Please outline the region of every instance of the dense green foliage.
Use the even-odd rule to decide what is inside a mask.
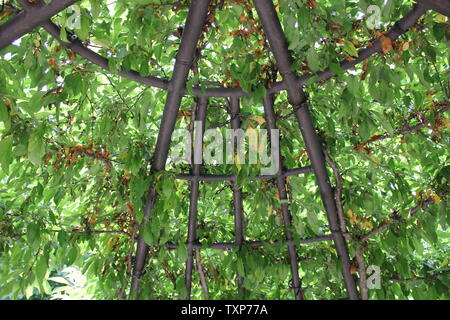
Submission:
[[[149,163],[154,149],[166,93],[117,76],[117,70],[136,70],[143,76],[170,77],[189,3],[158,0],[109,1],[81,0],[81,29],[67,29],[67,10],[51,19],[63,28],[62,38],[73,32],[89,47],[109,59],[110,73],[63,47],[40,27],[0,52],[0,298],[30,297],[37,293],[58,298],[58,292],[71,292],[63,275],[68,266],[78,267],[86,277],[85,298],[116,299],[128,290],[136,228],[142,217],[146,191],[151,180],[157,181],[158,198],[153,217],[143,235],[152,248],[142,284],[142,299],[180,299],[185,295],[184,272],[189,201],[189,183],[174,179],[174,173],[189,173],[189,165],[166,164],[167,173],[149,176]],[[336,188],[353,242],[348,245],[356,267],[355,248],[361,249],[366,264],[381,267],[381,289],[369,289],[370,299],[449,299],[450,214],[447,205],[450,171],[448,103],[449,96],[448,53],[449,26],[446,18],[430,10],[415,27],[398,40],[385,46],[385,54],[374,56],[347,72],[339,71],[338,62],[353,57],[411,9],[412,1],[350,0],[293,1],[279,0],[277,5],[298,74],[330,68],[340,75],[323,83],[308,82],[306,88],[317,127],[331,162],[337,165],[329,176],[343,178]],[[251,0],[214,1],[199,46],[199,55],[190,76],[189,85],[240,87],[254,94],[242,100],[243,128],[266,128],[261,103],[265,86],[281,79]],[[237,298],[236,274],[245,275],[245,298],[293,299],[285,245],[243,249],[240,253],[202,249],[201,260],[212,299]],[[253,181],[245,178],[259,173],[259,165],[207,165],[204,173],[237,173],[243,190],[247,240],[284,241],[278,194],[272,181]],[[307,299],[344,298],[345,294],[340,267],[332,242],[298,245],[300,271]],[[198,236],[203,244],[234,241],[232,194],[227,182],[202,182],[200,187]],[[291,177],[288,186],[296,238],[306,238],[328,233],[326,218],[313,174]],[[277,95],[275,108],[281,133],[281,151],[288,169],[309,164],[298,127],[284,92]],[[227,100],[213,97],[209,102],[206,126],[228,127]],[[189,93],[182,102],[176,128],[190,128],[194,97]],[[365,12],[370,3],[382,6],[382,23],[378,30],[367,29]],[[194,271],[193,298],[204,298],[198,274]],[[363,243],[357,239],[384,225]],[[165,249],[166,242],[180,244],[177,250]],[[0,13],[0,24],[15,15]],[[6,1],[6,5],[21,8],[17,1]]]

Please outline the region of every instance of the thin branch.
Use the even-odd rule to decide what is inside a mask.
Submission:
[[[435,201],[432,197],[428,197],[428,198],[419,204],[410,209],[408,214],[408,218],[410,218],[415,215],[418,211],[434,203],[435,203]],[[441,198],[443,198],[447,197],[450,193],[448,190],[440,195]]]
[[[441,86],[442,92],[444,92],[448,100],[449,98],[450,100],[450,91],[448,85],[446,88],[445,86],[438,69],[436,63],[437,62],[432,60],[434,59],[430,59],[428,55],[427,55],[422,52],[423,55],[425,60],[426,60],[429,65],[431,64],[433,67],[435,71],[435,73],[438,78],[440,86]],[[420,36],[426,44],[426,46],[431,47],[431,44],[425,35],[422,33]]]
[[[128,108],[129,108],[128,104],[127,102],[118,89],[113,82],[108,74],[104,73],[102,74],[107,78],[109,83],[112,87],[116,93],[122,101],[124,105]]]
[[[392,222],[393,221],[383,221],[378,227],[372,230],[365,235],[360,238],[360,242],[363,243],[367,241],[368,239],[381,232],[389,226]]]
[[[402,35],[407,32],[407,30],[416,24],[421,16],[430,8],[421,4],[416,3],[410,12],[401,19],[395,23],[391,30],[384,34],[384,36],[389,38],[393,41],[400,37]],[[343,60],[340,64],[340,68],[343,70],[347,70],[364,61],[376,53],[381,53],[382,51],[380,39],[379,38],[370,42],[369,46],[363,49],[358,52],[358,57],[351,61]],[[321,82],[330,79],[336,75],[331,69],[327,69],[317,73],[309,73],[304,75],[298,79],[299,86],[303,86],[310,78],[316,77],[314,82]]]
[[[342,192],[343,188],[343,182],[338,165],[331,157],[329,151],[324,147],[324,153],[325,159],[329,166],[331,167],[333,175],[335,179],[336,186],[335,187],[335,195],[337,210],[339,221],[341,231],[345,234],[347,234],[347,229],[344,211],[343,208]]]
[[[358,145],[362,146],[373,142],[390,138],[397,137],[401,135],[405,135],[418,132],[421,129],[427,127],[431,125],[431,120],[423,118],[419,124],[413,125],[406,125],[402,128],[396,131],[393,137],[386,133],[382,135],[378,135],[374,136],[365,142]],[[433,121],[437,121],[443,113],[450,109],[450,103],[445,102],[443,103],[439,103],[442,107],[434,112],[435,116]]]
[[[90,230],[89,232],[92,234],[119,234],[124,235],[128,237],[132,236],[127,232],[120,230]],[[47,230],[45,231],[57,233],[60,232],[64,232],[72,234],[87,232],[86,230],[73,230],[69,231],[63,230]],[[7,237],[12,238],[17,238],[22,237],[26,235],[25,233],[13,233],[9,235],[7,235]]]
[[[70,42],[64,42],[60,37],[60,27],[55,24],[50,20],[49,20],[42,24],[43,28],[63,46],[73,51],[91,62],[108,71],[110,70],[109,65],[109,59],[102,56],[85,46],[81,41],[70,39]],[[213,97],[238,97],[251,95],[251,93],[243,91],[241,88],[227,88],[222,85],[219,87],[212,87],[204,88],[201,86],[196,86],[192,87],[192,91],[196,96]],[[143,77],[137,71],[131,70],[129,71],[118,71],[119,75],[133,81],[157,88],[168,90],[169,88],[169,80],[151,76]],[[285,84],[281,82],[275,82],[272,87],[268,89],[268,93],[275,93],[285,89]],[[180,90],[182,95],[190,94],[190,90],[185,87]]]
[[[368,239],[381,232],[388,227],[395,221],[393,220],[389,220],[391,221],[384,221],[376,228],[359,238],[360,243],[365,243]],[[408,218],[410,218],[414,216],[417,212],[426,207],[436,202],[435,201],[431,196],[417,205],[411,208],[408,213]],[[442,198],[447,197],[450,193],[450,192],[445,192],[439,196]]]
[[[92,230],[91,233],[96,234],[119,234],[124,235],[128,237],[131,237],[131,235],[127,232],[120,230]],[[72,231],[68,233],[77,233],[77,231]],[[52,231],[55,232],[59,232],[56,230]]]
[[[354,238],[351,234],[347,232],[347,229],[343,206],[342,192],[343,188],[343,180],[337,163],[332,159],[328,150],[324,147],[324,153],[325,159],[331,168],[335,179],[336,185],[334,190],[336,202],[338,218],[339,218],[340,229],[346,239],[352,243],[355,247],[355,256],[358,266],[358,271],[359,277],[358,282],[360,291],[361,299],[364,300],[368,300],[368,296],[367,279],[366,269],[364,257],[364,248],[360,244],[356,242]]]
[[[357,242],[356,246],[355,253],[356,260],[358,264],[359,284],[361,299],[364,300],[368,300],[368,295],[367,278],[365,262],[364,257],[363,247],[359,244]]]
[[[49,20],[42,25],[45,30],[57,40],[62,45],[70,49],[81,56],[102,68],[109,71],[110,69],[109,64],[109,60],[86,47],[84,45],[81,41],[77,40],[72,40],[68,42],[63,41],[60,37],[61,28]],[[169,81],[150,76],[148,77],[142,77],[138,72],[134,71],[120,71],[117,73],[121,76],[134,81],[154,87],[164,89],[168,89],[168,82]]]
[[[198,242],[195,242],[191,244],[193,248],[202,248],[206,249],[207,248],[217,250],[228,250],[239,246],[234,242],[228,242],[214,243],[210,245],[205,246]],[[242,244],[242,246],[247,246],[253,248],[268,246],[280,246],[285,245],[285,241],[276,241],[268,240],[266,241],[247,241]],[[306,238],[298,240],[298,243],[305,244],[320,242],[325,241],[329,241],[333,240],[332,235],[326,235],[313,238]],[[177,249],[178,245],[174,243],[169,242],[165,244],[153,246],[154,247],[161,247],[165,246],[168,249]]]
[[[391,281],[394,282],[402,282],[419,281],[434,280],[438,277],[444,275],[450,275],[450,269],[446,270],[438,272],[426,277],[416,277],[404,279],[393,278],[389,280]]]
[[[130,246],[130,247],[128,251],[127,258],[127,266],[125,282],[119,293],[119,299],[121,300],[125,300],[126,298],[126,291],[131,277],[133,272],[133,267],[132,258],[134,250],[134,246],[136,238],[135,237],[138,226],[137,222],[135,220],[131,237]]]
[[[204,297],[205,299],[209,299],[209,290],[207,282],[204,271],[202,266],[201,261],[200,249],[195,249],[196,261],[196,267],[197,271],[199,274],[200,278],[200,282],[204,293]]]
[[[53,1],[49,4],[45,4],[41,1],[35,4],[26,4],[26,8],[5,23],[0,26],[0,50],[8,46],[14,41],[31,32],[34,28],[39,26],[56,14],[78,1],[79,0],[60,0],[58,1]]]
[[[0,10],[0,12],[7,13],[18,13],[22,10],[16,8],[10,7],[4,7],[4,8]]]
[[[449,17],[450,17],[450,1],[448,0],[415,0],[419,3],[429,8]]]

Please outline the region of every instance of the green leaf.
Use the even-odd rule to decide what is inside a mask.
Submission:
[[[70,42],[69,41],[67,37],[67,32],[65,28],[61,28],[60,31],[60,35],[59,35],[62,41],[66,42]]]
[[[149,224],[147,224],[143,229],[142,234],[144,241],[149,245],[154,245],[154,239],[153,234],[150,227],[152,226]]]
[[[64,189],[62,189],[62,188],[58,190],[54,196],[53,199],[56,205],[58,205],[60,202],[64,197],[66,193]]]
[[[317,214],[316,214],[310,210],[307,210],[307,219],[308,225],[313,231],[316,235],[319,234],[319,227]]]
[[[2,167],[2,168],[5,172],[9,172],[9,167],[13,159],[12,156],[12,148],[13,140],[12,136],[9,136],[0,141],[0,163]]]
[[[307,57],[308,65],[311,69],[314,72],[319,71],[320,67],[320,63],[319,58],[316,51],[312,46],[307,52]]]
[[[36,276],[38,281],[42,283],[43,279],[44,280],[47,270],[48,266],[47,265],[47,259],[45,255],[41,255],[38,259],[36,263],[35,272]]]
[[[26,236],[29,244],[34,247],[40,242],[40,228],[38,224],[34,223],[30,223],[27,228]]]
[[[67,264],[69,266],[73,264],[76,260],[79,254],[78,248],[76,246],[72,246],[74,247],[71,247],[67,255],[66,265]]]
[[[88,13],[85,9],[83,9],[80,16],[80,29],[75,30],[77,34],[81,41],[85,41],[88,39],[90,26],[90,21]]]
[[[393,0],[388,0],[386,4],[384,5],[382,13],[383,21],[389,21],[391,20],[391,16],[394,8],[395,8],[395,1]]]
[[[393,137],[395,136],[394,129],[387,118],[382,114],[380,113],[376,113],[375,111],[374,115],[375,114],[380,122],[387,132],[388,132],[389,136]]]
[[[352,57],[356,57],[358,56],[358,52],[356,48],[352,42],[348,40],[344,40],[344,52],[348,55]]]
[[[6,129],[7,130],[9,130],[11,127],[11,122],[9,113],[7,107],[4,103],[0,103],[0,121],[3,122]]]
[[[245,274],[245,272],[244,263],[241,257],[239,257],[237,261],[237,270],[239,275],[244,276]]]
[[[178,258],[182,261],[186,261],[188,257],[188,250],[185,243],[181,241],[180,241],[178,245],[177,252]]]
[[[176,288],[179,294],[181,299],[184,299],[186,296],[186,280],[184,276],[180,276],[182,277],[178,277],[176,281]]]
[[[30,136],[28,142],[28,156],[31,161],[34,165],[39,166],[45,153],[45,146],[43,138],[43,135],[41,131],[35,130]]]
[[[42,92],[38,91],[33,94],[33,95],[31,99],[30,99],[28,103],[26,102],[21,103],[21,106],[32,116],[42,108],[43,102],[43,96]]]

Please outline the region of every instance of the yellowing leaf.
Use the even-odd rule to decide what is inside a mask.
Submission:
[[[410,46],[409,42],[407,41],[403,43],[402,46],[402,51],[406,51],[409,50]]]
[[[437,22],[442,23],[446,23],[447,19],[447,17],[441,14],[437,14],[436,18],[435,18]]]
[[[261,140],[259,144],[257,149],[258,149],[259,154],[261,154],[266,150],[267,144],[267,139],[266,141],[262,140]]]
[[[368,155],[368,156],[376,165],[380,165],[380,162],[371,154]]]
[[[111,252],[113,242],[113,238],[111,238],[107,241],[106,246],[106,250],[107,252]]]
[[[368,228],[366,229],[372,230],[373,228],[373,224],[369,221],[365,221],[362,223],[362,227],[364,228]]]
[[[92,42],[104,48],[110,48],[111,45],[109,41],[105,39],[93,39]]]
[[[235,163],[238,169],[239,172],[242,168],[238,155],[236,153],[235,158]]]
[[[315,9],[317,6],[317,2],[314,0],[308,0],[308,5],[313,9]]]
[[[254,116],[250,118],[250,119],[255,121],[259,123],[259,124],[263,124],[267,121],[262,117],[257,115],[254,115]]]
[[[418,191],[417,193],[416,191],[416,200],[420,200],[419,199],[422,195],[422,191]]]
[[[381,36],[380,39],[380,43],[383,54],[385,54],[392,50],[393,49],[392,42],[391,38],[385,36]]]
[[[435,203],[439,204],[441,202],[441,198],[436,194],[433,194],[432,197]]]
[[[350,224],[352,225],[356,225],[358,222],[358,217],[354,214],[352,210],[348,210],[347,213],[347,214],[350,219]]]
[[[352,275],[357,273],[357,267],[353,264],[352,263],[350,270],[350,272]]]

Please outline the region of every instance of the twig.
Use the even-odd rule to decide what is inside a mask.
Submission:
[[[360,244],[356,243],[355,256],[358,264],[359,284],[361,299],[364,300],[368,300],[368,293],[367,280],[366,267],[365,265],[363,248]]]
[[[360,242],[363,243],[376,234],[381,232],[386,228],[393,222],[389,221],[384,221],[376,228],[372,230],[365,235],[360,238]]]
[[[347,232],[347,227],[343,207],[342,197],[343,183],[342,177],[338,165],[331,157],[328,150],[325,148],[323,149],[326,162],[328,163],[332,170],[336,185],[334,190],[335,198],[340,229],[346,239],[352,243],[355,247],[355,256],[358,266],[358,270],[359,278],[358,280],[361,298],[363,300],[368,300],[367,276],[366,272],[366,268],[364,258],[364,249],[361,244],[357,242],[351,234]]]
[[[200,278],[200,282],[204,293],[204,297],[205,299],[209,299],[209,291],[208,286],[201,262],[201,260],[200,249],[195,249],[196,261],[196,267],[197,271],[199,274]]]
[[[404,279],[400,279],[394,278],[390,279],[390,281],[395,282],[400,282],[419,281],[430,280],[434,280],[439,276],[443,275],[450,274],[450,269],[435,273],[427,277],[416,277]]]
[[[345,216],[343,210],[342,196],[343,182],[342,177],[340,173],[339,168],[337,164],[331,157],[328,150],[324,148],[324,154],[326,162],[328,163],[332,170],[333,175],[335,179],[336,185],[335,190],[335,197],[337,209],[338,219],[339,217],[340,228],[343,233],[347,233],[347,229],[346,225]]]
[[[389,221],[384,221],[376,228],[361,237],[360,238],[360,243],[365,243],[368,239],[381,232],[393,223],[393,220]],[[409,210],[408,217],[409,218],[413,217],[417,212],[426,207],[436,202],[434,200],[431,196],[417,205],[413,207]],[[450,193],[450,192],[445,192],[439,196],[442,198],[447,197]]]
[[[95,234],[120,234],[130,237],[132,236],[128,233],[124,231],[120,230],[91,230],[90,233]],[[73,230],[69,231],[61,230],[47,230],[47,231],[56,233],[61,232],[65,232],[67,233],[74,234],[82,232],[86,232],[86,230]],[[26,235],[25,233],[13,233],[7,236],[10,238],[17,238],[22,237]]]
[[[427,119],[423,119],[420,123],[412,126],[408,125],[407,125],[400,129],[396,131],[393,137],[397,137],[401,135],[404,135],[414,133],[421,129],[426,127],[429,126],[431,121]],[[373,142],[390,138],[392,137],[387,133],[383,134],[374,136],[365,142],[364,142],[359,145],[366,145]],[[450,107],[450,103],[441,103],[442,107],[440,110],[436,110],[434,120],[438,119],[440,115],[447,111]]]
[[[106,73],[102,72],[104,76],[108,79],[108,81],[116,93],[122,101],[124,105],[126,105],[129,109],[129,107],[125,99],[121,94],[120,92],[111,79]]]
[[[133,271],[132,257],[134,249],[135,237],[137,227],[137,223],[135,220],[133,227],[132,235],[131,236],[130,247],[127,256],[127,266],[125,282],[119,293],[119,299],[121,300],[125,300],[126,298],[126,290],[128,286],[129,281],[132,275]]]

